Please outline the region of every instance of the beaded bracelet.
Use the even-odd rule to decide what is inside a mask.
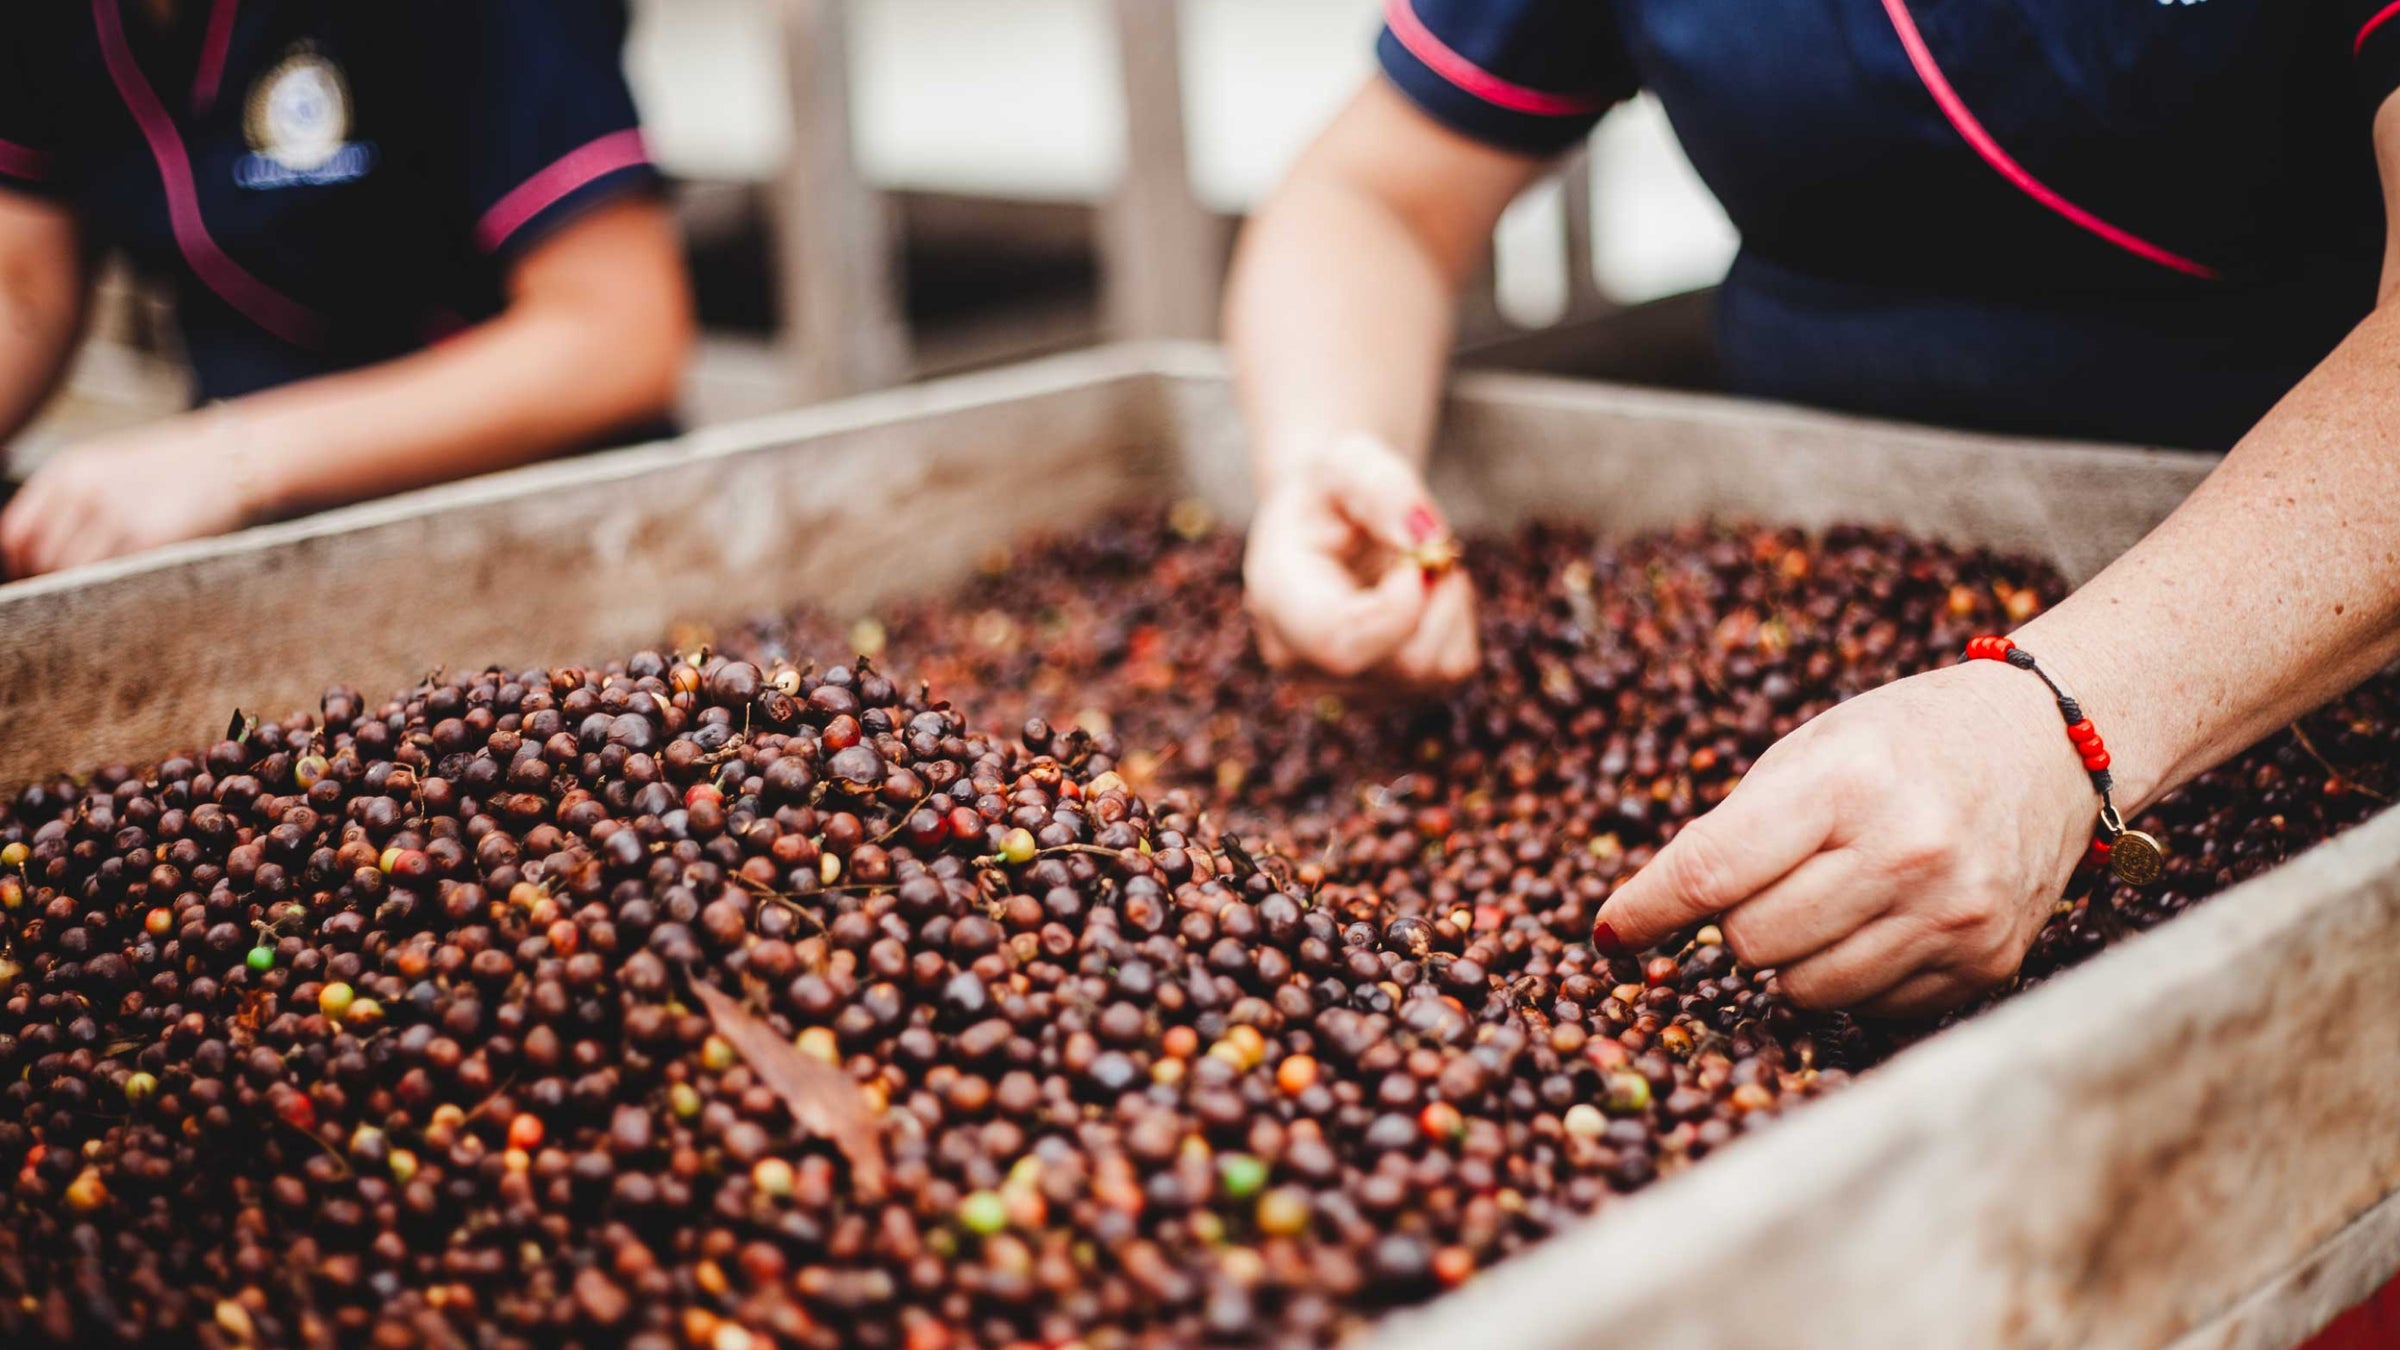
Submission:
[[[2067,725],[2067,733],[2103,803],[2095,835],[2078,869],[2078,883],[2105,870],[2122,883],[2139,886],[2155,881],[2163,869],[2164,845],[2153,835],[2126,827],[2113,802],[2113,780],[2109,771],[2110,759],[2104,740],[2078,704],[2039,664],[2033,655],[2004,636],[1983,636],[1969,640],[1964,655],[1968,660],[1996,660],[2034,674],[2050,690]]]

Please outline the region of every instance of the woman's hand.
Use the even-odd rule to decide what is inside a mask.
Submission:
[[[1304,663],[1345,678],[1378,671],[1420,685],[1453,682],[1473,671],[1477,658],[1473,588],[1461,569],[1422,567],[1410,556],[1415,549],[1447,539],[1447,532],[1417,471],[1403,457],[1370,436],[1352,435],[1309,457],[1267,490],[1251,525],[1244,562],[1248,606],[1257,623],[1262,653],[1272,665]]]
[[[1894,682],[1816,717],[1770,749],[1721,805],[1687,826],[1601,907],[1595,943],[1636,951],[1714,915],[1735,957],[1754,968],[1774,968],[1785,994],[1806,1007],[1854,1006],[1883,1015],[1918,1015],[1954,1006],[2012,977],[2088,845],[2099,804],[2042,683],[2023,671],[1988,662],[1972,662]]]
[[[38,469],[0,515],[0,554],[9,575],[20,578],[241,528],[260,513],[263,505],[236,419],[221,408],[211,408],[85,442],[59,452]]]

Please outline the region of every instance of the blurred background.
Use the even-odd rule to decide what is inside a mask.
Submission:
[[[1214,335],[1218,284],[1241,215],[1267,193],[1315,131],[1371,71],[1378,0],[638,0],[626,61],[657,163],[671,176],[708,335],[685,394],[685,421],[696,426],[910,380],[1115,339]],[[1611,113],[1579,157],[1517,204],[1496,234],[1492,277],[1471,296],[1461,345],[1468,363],[1691,385],[1706,382],[1707,291],[1730,261],[1736,239],[1646,97]],[[160,298],[111,267],[89,341],[66,394],[9,452],[19,475],[57,443],[181,409],[187,388]]]

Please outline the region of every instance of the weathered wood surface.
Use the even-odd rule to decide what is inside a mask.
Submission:
[[[939,588],[965,575],[986,552],[1030,530],[1084,521],[1116,500],[1163,439],[1149,422],[1149,378],[1122,352],[896,391],[694,434],[678,442],[547,464],[0,588],[0,790],[60,768],[79,769],[214,738],[235,706],[270,715],[314,707],[326,685],[340,680],[380,696],[443,664],[531,666],[617,654],[663,638],[674,623],[729,624],[807,603],[853,612],[891,595]]]
[[[445,662],[520,664],[591,657],[661,636],[678,619],[720,624],[806,602],[848,609],[945,584],[987,550],[1030,528],[1076,522],[1122,498],[1142,473],[1180,463],[1187,482],[1236,520],[1248,514],[1240,432],[1220,356],[1205,345],[1112,347],[708,430],[678,442],[547,464],[0,589],[0,788],[58,767],[80,769],[211,734],[236,703],[255,712],[308,707],[335,678],[380,693]],[[1459,381],[1437,471],[1457,517],[1474,527],[1540,514],[1589,518],[1617,532],[1723,511],[1810,524],[1867,516],[1938,534],[2048,552],[2078,574],[2130,541],[2195,483],[2206,461],[2105,448],[2041,447],[1683,395],[1525,377],[1481,375]]]
[[[2206,455],[1962,433],[1711,396],[1510,374],[1474,374],[1455,381],[1436,455],[1433,479],[1448,512],[1463,529],[1497,528],[1532,515],[1586,520],[1617,536],[1708,516],[1745,516],[1818,528],[1844,521],[1892,524],[1923,535],[2044,555],[2079,583],[2135,542],[2197,485],[2215,461]],[[1215,506],[1238,516],[1248,503],[1240,429],[1214,348],[1178,345],[1160,349],[1187,474]]]
[[[2400,1263],[2400,1051],[2400,815],[2386,817],[1901,1058],[1866,1079],[1384,1330],[1385,1346],[1899,1347],[2163,1346],[2187,1350],[2267,1350],[2306,1334]],[[1246,514],[1240,438],[1219,356],[1205,347],[1118,347],[722,428],[677,442],[507,474],[0,590],[0,783],[209,737],[236,703],[257,711],[304,707],[333,679],[381,692],[443,661],[522,665],[599,656],[653,639],[679,619],[722,624],[805,601],[843,612],[952,583],[989,547],[1162,487],[1172,471],[1234,519]],[[2205,458],[1961,435],[1712,399],[1501,375],[1458,382],[1436,473],[1462,522],[1490,526],[1531,515],[1584,517],[1615,534],[1711,512],[1811,524],[1869,518],[1959,540],[2044,552],[2081,578],[2135,538],[2206,473]]]
[[[2210,1323],[2173,1343],[2173,1350],[2282,1350],[2295,1346],[2343,1312],[2358,1305],[2390,1279],[2400,1261],[2400,1191],[2395,1191],[2358,1219]]]

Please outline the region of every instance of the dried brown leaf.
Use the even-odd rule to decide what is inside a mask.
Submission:
[[[805,1131],[832,1142],[848,1159],[857,1188],[870,1199],[882,1196],[885,1186],[885,1164],[876,1123],[860,1085],[840,1070],[806,1054],[731,997],[701,979],[692,980],[693,990],[706,1008],[716,1030],[770,1090],[776,1092]]]

